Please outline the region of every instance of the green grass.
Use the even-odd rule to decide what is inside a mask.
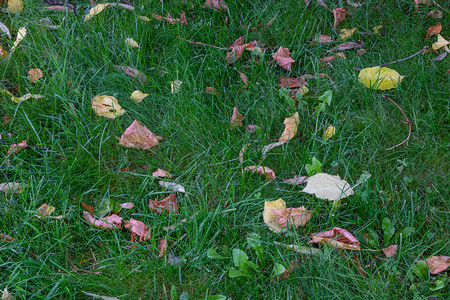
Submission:
[[[398,88],[384,92],[368,90],[359,83],[353,67],[369,67],[406,57],[435,42],[436,36],[424,41],[427,28],[441,21],[443,37],[449,37],[448,12],[439,21],[426,16],[429,10],[440,8],[423,6],[415,12],[413,0],[364,1],[338,28],[358,28],[349,41],[362,41],[368,52],[359,57],[354,49],[345,51],[348,59],[333,61],[333,68],[321,66],[319,60],[331,46],[309,44],[318,32],[338,38],[332,14],[312,0],[310,9],[301,1],[227,1],[229,13],[201,9],[203,1],[154,1],[133,1],[136,11],[112,7],[85,23],[83,19],[89,8],[88,1],[80,1],[79,15],[40,10],[44,2],[28,1],[20,14],[0,14],[0,20],[10,28],[14,39],[18,28],[25,26],[29,32],[11,57],[0,61],[1,88],[9,88],[16,97],[28,93],[45,95],[45,99],[30,99],[15,105],[5,94],[1,96],[0,115],[10,117],[11,123],[0,125],[1,141],[10,144],[26,140],[31,147],[6,161],[0,160],[1,182],[21,182],[29,185],[22,194],[0,194],[0,232],[15,238],[14,242],[0,243],[0,289],[6,288],[18,299],[86,298],[85,292],[125,299],[148,299],[171,298],[171,290],[189,293],[191,299],[203,299],[209,295],[221,294],[234,299],[260,298],[275,299],[424,299],[433,296],[443,299],[449,294],[448,272],[421,279],[412,271],[417,262],[433,255],[449,255],[448,124],[449,116],[448,61],[430,61],[436,54],[426,54],[389,66],[406,76]],[[318,96],[333,87],[327,79],[309,80],[310,96],[305,110],[300,110],[299,134],[287,144],[271,150],[262,164],[275,170],[278,179],[267,183],[257,175],[242,172],[243,167],[260,163],[262,147],[280,136],[284,128],[283,120],[294,113],[279,95],[278,76],[296,77],[319,72],[329,74],[337,85],[331,105],[318,117],[311,115]],[[315,156],[323,163],[323,172],[339,175],[354,186],[364,170],[373,175],[335,210],[330,202],[300,192],[302,188],[285,185],[281,179],[307,173],[304,167]],[[153,239],[140,243],[130,241],[130,232],[123,230],[102,230],[89,226],[82,216],[83,207],[74,198],[97,207],[104,198],[135,203],[135,208],[120,215],[125,219],[135,218],[149,225]],[[392,244],[398,244],[397,255],[388,259],[379,251],[347,251],[321,246],[322,255],[299,254],[274,242],[307,246],[308,235],[334,228],[346,228],[359,240],[363,249],[379,250]],[[282,197],[289,207],[304,206],[315,213],[306,227],[279,234],[269,231],[262,218],[263,203]],[[188,193],[177,195],[180,205],[180,215],[152,213],[148,206],[148,198],[160,200],[170,194],[151,175],[159,167],[173,174],[176,182],[185,186]],[[153,152],[120,147],[116,138],[136,119],[165,140]],[[226,48],[242,35],[248,41],[259,40],[268,48],[259,60],[247,53],[233,65],[227,66],[224,50],[189,44],[178,37]],[[128,113],[112,120],[100,117],[91,109],[91,99],[100,93],[115,96]],[[233,248],[243,249],[260,268],[247,278],[230,278],[227,271],[234,265],[231,256]],[[397,230],[414,226],[413,235],[386,244],[383,240],[382,221],[389,217]],[[271,63],[271,53],[281,45],[289,48],[295,61],[291,73]],[[262,129],[251,136],[244,128],[232,130],[229,123],[235,105],[244,116],[244,124],[256,124]],[[381,94],[386,94],[401,106],[413,124],[409,144],[390,151],[384,150],[404,140],[408,133],[401,112]],[[68,214],[63,220],[39,220],[33,216],[42,203],[56,206],[55,215]],[[177,18],[185,12],[189,26],[158,21],[144,22],[137,16],[156,14]],[[150,80],[145,86],[116,69],[112,65],[127,65],[143,71]],[[157,244],[163,237],[169,241],[168,253],[183,260],[182,265],[172,266],[166,258],[158,258]],[[274,262],[288,266],[292,260],[297,264],[289,278],[277,282],[272,276]],[[247,245],[248,233],[259,233],[265,259],[265,265]],[[240,26],[267,22],[280,12],[272,25],[264,30],[248,31]],[[27,80],[28,69],[39,68],[45,73],[36,85]],[[48,31],[34,21],[48,17],[61,28]],[[136,89],[149,94],[139,105],[128,97]],[[331,124],[338,129],[329,143],[322,140],[325,128]],[[162,228],[191,217],[191,221],[168,233]],[[170,82],[177,79],[183,82],[180,93],[170,93]],[[242,88],[238,72],[245,72],[250,82],[248,91]],[[242,146],[250,142],[242,165],[236,159]],[[384,36],[362,34],[381,24]],[[205,253],[214,247],[224,259],[209,259]],[[124,43],[129,36],[140,44],[140,49],[130,49]],[[437,279],[448,284],[440,290],[430,291]],[[215,97],[204,92],[209,85],[216,88],[220,95]],[[13,41],[3,37],[0,45],[9,51]],[[374,246],[367,238],[370,229],[378,235]],[[359,273],[355,258],[361,261],[366,277]],[[338,7],[337,1],[325,1],[331,9]],[[6,155],[9,145],[3,144],[0,151]]]

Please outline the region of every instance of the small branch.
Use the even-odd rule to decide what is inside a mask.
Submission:
[[[393,64],[399,62],[407,60],[425,51],[429,48],[429,46],[425,46],[425,47],[416,53],[405,58],[394,61],[387,63],[379,65],[379,67],[381,67]],[[362,69],[354,67],[353,68],[354,70],[361,71]]]
[[[440,8],[448,13],[450,12],[448,10],[444,8],[440,5],[438,3],[437,4],[435,0],[433,0],[433,3]]]
[[[206,46],[214,48],[221,50],[232,50],[229,48],[223,48],[216,46],[200,42],[197,42],[185,39],[179,36],[176,36],[180,39],[190,43],[193,44],[204,46]]]
[[[404,112],[400,106],[394,101],[390,98],[384,95],[382,95],[382,97],[387,99],[397,106],[399,108],[406,120],[409,128],[409,132],[407,137],[405,140],[398,144],[394,146],[387,149],[385,150],[387,151],[391,150],[403,144],[408,142],[411,134],[411,124],[409,120]]]

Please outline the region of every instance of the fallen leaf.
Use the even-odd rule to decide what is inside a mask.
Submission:
[[[283,179],[284,182],[288,184],[297,185],[299,185],[307,182],[308,181],[308,177],[306,176],[299,176],[295,175],[293,178],[287,179]]]
[[[60,28],[61,27],[61,23],[60,25],[54,25],[52,21],[48,18],[43,18],[36,21],[34,21],[45,28],[52,30],[55,30]],[[65,16],[62,21],[63,23],[65,19]]]
[[[285,48],[282,46],[281,45],[277,52],[272,54],[273,59],[276,61],[279,66],[289,71],[291,71],[291,65],[296,61],[290,57],[291,53],[290,53],[288,48]]]
[[[114,65],[115,68],[121,70],[127,75],[139,81],[140,83],[145,84],[149,81],[148,80],[145,74],[142,72],[134,68],[128,66]]]
[[[82,201],[80,201],[82,205],[89,213],[93,213],[95,210],[95,208],[93,206],[89,205]]]
[[[386,248],[382,248],[382,250],[386,257],[389,258],[395,255],[398,246],[396,245],[390,245],[390,246]]]
[[[121,208],[126,209],[132,209],[134,207],[134,203],[130,202],[125,202],[127,203],[121,203],[119,204]]]
[[[341,29],[339,34],[341,39],[345,40],[351,37],[356,30],[356,28],[353,28],[349,29]]]
[[[364,45],[360,42],[346,42],[348,43],[344,43],[337,45],[338,46],[332,48],[330,51],[334,51],[338,50],[341,51],[353,49],[358,48],[362,48],[363,46]]]
[[[15,14],[21,12],[24,7],[24,3],[20,0],[8,0],[8,9],[11,13]]]
[[[340,8],[333,9],[334,23],[334,28],[338,28],[337,27],[346,17],[349,13],[344,7],[340,7]]]
[[[0,48],[0,56],[2,59],[6,59],[6,58],[9,54],[6,50],[5,51],[1,45]]]
[[[72,7],[60,5],[52,5],[54,6],[41,7],[41,9],[51,10],[63,12],[69,11],[70,12],[74,15],[74,11]]]
[[[396,88],[401,81],[405,77],[402,76],[396,71],[392,69],[384,67],[372,67],[370,68],[366,68],[361,70],[358,77],[359,82],[368,88],[372,88],[380,90],[388,90],[394,88]]]
[[[439,10],[432,10],[426,15],[437,19],[439,18],[442,18],[443,16],[443,12]]]
[[[136,234],[140,237],[139,242],[152,239],[151,238],[151,234],[149,230],[149,226],[140,221],[131,218],[130,221],[124,221],[124,228],[129,230],[132,234]]]
[[[298,253],[309,255],[314,255],[323,254],[323,252],[319,249],[311,247],[300,246],[298,245],[293,244],[289,245],[290,244],[284,244],[274,241],[274,244],[280,245],[287,248],[292,250]]]
[[[383,28],[384,26],[382,25],[378,25],[380,26],[377,26],[373,28],[374,34],[379,35],[380,35],[379,30]]]
[[[187,25],[188,25],[186,17],[186,13],[183,11],[181,15],[180,14],[181,23],[186,26]]]
[[[118,298],[106,296],[90,293],[84,291],[80,291],[86,295],[91,297],[95,299],[108,300],[121,300]]]
[[[46,217],[50,216],[55,210],[55,207],[47,204],[45,203],[44,203],[38,208],[37,212],[38,210],[39,215],[36,215],[37,218],[42,220],[43,219]]]
[[[255,125],[248,125],[247,128],[247,132],[252,133],[254,133],[257,129],[261,128],[259,126]]]
[[[364,49],[362,48],[357,50],[357,55],[361,55],[365,54],[368,50],[369,49]]]
[[[19,97],[12,96],[10,100],[16,103],[19,103],[26,100],[31,98],[34,99],[40,99],[44,98],[44,96],[37,94],[29,94],[29,93]]]
[[[161,239],[159,244],[158,247],[159,252],[158,257],[160,258],[164,257],[165,254],[167,249],[167,243],[166,239]]]
[[[308,243],[321,243],[329,245],[340,249],[353,250],[360,250],[359,242],[351,233],[344,229],[335,226],[332,230],[319,233],[313,235]]]
[[[168,189],[176,192],[185,193],[185,188],[181,185],[172,182],[160,181],[159,180],[158,184]]]
[[[15,300],[15,298],[7,289],[7,287],[5,287],[5,288],[2,292],[2,300]]]
[[[87,222],[95,227],[100,228],[108,229],[119,228],[120,230],[122,223],[122,218],[115,214],[105,217],[96,219],[92,214],[86,211],[83,211],[83,214],[84,218]]]
[[[304,86],[308,85],[308,84],[304,79],[299,77],[299,78],[280,77],[279,78],[279,87],[290,89],[296,88],[300,88]]]
[[[181,89],[182,81],[178,80],[175,80],[170,82],[171,86],[171,92],[172,94],[179,93]]]
[[[203,6],[203,8],[215,9],[220,11],[224,11],[224,12],[228,11],[228,7],[227,6],[223,0],[206,0],[206,1]]]
[[[111,3],[108,5],[112,7],[114,6],[118,6],[131,11],[135,10],[135,8],[131,5],[126,4],[122,3]]]
[[[425,37],[425,41],[429,37],[433,35],[440,34],[442,29],[442,25],[443,24],[439,23],[437,25],[429,27],[427,31],[427,33]]]
[[[239,153],[238,159],[241,164],[243,163],[244,153],[247,147],[251,145],[249,142],[248,144],[244,145],[241,149]]]
[[[441,61],[446,57],[448,53],[450,53],[450,51],[448,52],[444,52],[437,56],[431,59],[433,61]]]
[[[167,178],[171,179],[173,176],[168,172],[162,169],[159,169],[158,167],[157,171],[153,172],[152,175],[152,176],[156,177]]]
[[[307,186],[301,191],[306,193],[313,194],[319,198],[332,201],[336,201],[354,194],[354,192],[346,180],[342,180],[339,176],[330,175],[325,173],[319,173],[312,176],[308,178]]]
[[[94,7],[90,9],[87,15],[85,16],[84,21],[85,22],[86,22],[91,19],[96,15],[100,13],[110,5],[109,3],[105,3],[101,4],[98,4]]]
[[[218,91],[213,87],[206,87],[206,92],[209,94],[216,96],[218,96]]]
[[[183,25],[187,25],[186,17],[184,11],[183,14],[179,17],[181,17],[181,19],[177,19],[173,18],[172,17],[170,13],[168,13],[167,17],[163,17],[159,15],[155,14],[152,14],[152,15],[155,19],[160,20],[158,21],[164,20],[168,21],[170,24],[174,24],[178,22],[182,23]]]
[[[240,72],[240,78],[243,84],[244,84],[244,88],[247,89],[248,89],[248,78],[244,73]]]
[[[115,97],[106,95],[99,95],[101,96],[97,96],[92,99],[92,107],[95,112],[100,116],[113,119],[125,113],[126,111],[119,105],[118,101]]]
[[[444,271],[445,270],[449,267],[450,267],[450,256],[447,256],[440,255],[436,256],[433,256],[427,259],[426,261],[429,267],[431,275],[432,274],[437,274]]]
[[[9,242],[16,241],[13,238],[5,234],[1,233],[0,234],[0,238],[2,242]]]
[[[230,121],[231,127],[232,129],[238,127],[242,127],[243,125],[243,116],[238,112],[237,107],[234,107],[232,116]]]
[[[129,148],[135,148],[139,149],[148,150],[153,148],[159,145],[159,143],[156,135],[149,130],[137,120],[134,121],[125,131],[120,138],[119,145]]]
[[[12,48],[10,49],[10,53],[12,56],[12,52],[13,53],[20,42],[21,41],[23,40],[27,33],[27,29],[25,27],[21,27],[18,31],[18,33],[15,41]]]
[[[151,20],[151,19],[145,16],[139,16],[139,19],[143,20],[141,21],[150,22]]]
[[[176,193],[175,193],[173,194],[172,194],[160,201],[149,199],[149,206],[152,211],[156,213],[161,213],[165,211],[170,213],[177,214],[179,213],[179,205],[177,200]]]
[[[257,173],[266,177],[266,181],[270,179],[271,180],[275,180],[276,178],[275,174],[273,170],[267,167],[259,166],[249,166],[245,168],[244,167],[243,171],[249,171],[253,173]]]
[[[437,42],[432,45],[432,49],[435,50],[436,50],[442,47],[446,46],[450,44],[450,42],[446,40],[439,34],[437,34],[438,39]]]
[[[138,103],[142,102],[144,98],[145,98],[150,95],[149,94],[145,94],[138,90],[136,90],[131,94],[130,98],[134,100],[137,104]]]
[[[30,69],[28,72],[29,76],[28,77],[32,83],[37,83],[40,78],[42,78],[43,74],[41,70],[38,68],[34,69]]]
[[[316,35],[312,40],[312,42],[314,42],[322,44],[328,44],[334,42],[334,41],[331,37],[327,35],[323,35],[319,34],[320,35]]]
[[[28,147],[26,139],[18,144],[11,144],[6,155],[6,157],[14,156],[15,155],[22,151],[24,149]]]
[[[125,41],[126,45],[132,48],[139,48],[139,45],[134,39],[130,38],[126,38]]]
[[[286,204],[282,198],[280,198],[274,201],[265,201],[265,204],[263,214],[264,223],[269,226],[271,230],[276,232],[280,232],[289,227],[304,227],[310,219],[312,215],[312,211],[307,211],[304,207],[292,208],[286,208]]]
[[[335,126],[334,128],[331,124],[330,126],[328,126],[324,134],[323,139],[325,141],[329,141],[333,135],[334,135],[336,131]]]
[[[169,252],[167,259],[167,263],[173,266],[178,266],[186,263],[185,259],[182,259],[173,255],[170,253]]]
[[[320,59],[321,62],[326,62],[328,63],[332,61],[337,58],[346,59],[346,57],[344,53],[340,52],[334,55],[330,56],[326,56]]]
[[[11,35],[9,30],[7,26],[1,22],[0,23],[0,30],[3,31],[11,40]]]
[[[350,1],[352,0],[348,0],[346,1],[348,5],[350,5],[354,7],[358,7],[362,5],[362,3],[355,2],[357,3]]]
[[[279,140],[280,143],[289,141],[290,140],[294,137],[297,132],[299,123],[299,115],[297,111],[295,114],[290,117],[285,119],[284,122],[285,128]]]
[[[247,45],[248,44],[244,45],[243,43],[244,39],[244,36],[242,36],[235,40],[235,41],[230,47],[232,50],[226,54],[226,60],[229,66],[230,65],[234,63],[238,60],[239,60],[241,56]]]

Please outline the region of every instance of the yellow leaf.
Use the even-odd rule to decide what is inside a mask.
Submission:
[[[125,113],[126,111],[119,105],[118,100],[114,97],[106,95],[99,95],[101,96],[97,96],[92,99],[92,107],[97,114],[104,117],[112,119]]]
[[[304,227],[310,219],[312,215],[312,211],[308,211],[303,206],[296,208],[287,208],[285,203],[281,198],[275,201],[266,201],[263,213],[263,218],[266,225],[268,225],[271,230],[276,232],[280,232],[284,229],[290,227],[297,227],[299,226]]]
[[[151,21],[148,17],[144,16],[139,16],[139,19],[143,20],[141,21],[150,22]]]
[[[20,0],[8,0],[8,10],[12,13],[14,14],[19,12],[22,11],[22,10],[24,6],[23,2]]]
[[[37,94],[32,94],[28,93],[20,97],[11,96],[11,101],[16,102],[14,103],[19,103],[23,101],[31,98],[35,99],[39,99],[44,98],[44,96]]]
[[[269,226],[272,230],[276,232],[280,232],[283,228],[283,227],[276,223],[276,219],[274,215],[274,210],[286,209],[286,205],[283,199],[281,198],[278,199],[274,201],[265,201],[265,204],[263,214],[263,219],[265,224]]]
[[[150,95],[149,94],[145,94],[138,90],[136,90],[131,94],[130,98],[134,100],[137,104],[138,103],[142,102],[144,98],[145,98]]]
[[[99,4],[92,8],[90,10],[86,16],[85,15],[84,22],[86,22],[91,19],[96,15],[102,12],[105,8],[109,6],[109,3],[105,3],[103,4]]]
[[[341,38],[341,39],[345,40],[351,37],[355,31],[356,29],[357,28],[354,28],[350,29],[341,29],[339,34]]]
[[[279,138],[279,142],[286,142],[294,137],[297,132],[299,121],[299,115],[297,111],[295,114],[288,118],[284,119],[285,128],[280,139]]]
[[[20,41],[22,41],[25,36],[26,36],[27,32],[26,28],[25,27],[21,27],[18,31],[17,37],[15,42],[14,43],[13,47],[11,49],[10,53],[12,54],[15,50]]]
[[[380,90],[386,90],[396,88],[398,84],[405,77],[400,75],[397,71],[384,67],[372,67],[370,68],[366,68],[361,70],[358,77],[359,82],[368,88],[372,88]]]
[[[133,39],[131,38],[127,38],[126,37],[125,42],[127,45],[128,46],[132,48],[139,48],[139,44]]]
[[[331,124],[330,126],[328,126],[325,132],[323,137],[324,141],[329,141],[333,135],[334,135],[336,131],[335,126],[334,128]]]
[[[378,25],[380,26],[377,26],[373,28],[374,34],[379,35],[379,30],[383,28],[383,25]]]
[[[435,50],[436,50],[449,44],[450,44],[450,42],[446,40],[439,34],[437,34],[438,40],[437,42],[432,45],[432,49]]]

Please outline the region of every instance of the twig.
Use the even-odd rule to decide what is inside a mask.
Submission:
[[[438,3],[437,4],[435,0],[433,0],[433,2],[434,4],[448,13],[450,12],[448,10],[444,8],[440,5]]]
[[[429,46],[425,46],[425,47],[416,53],[405,58],[401,59],[391,62],[379,65],[379,67],[381,67],[393,64],[399,62],[407,60],[425,51],[429,48]],[[359,68],[353,67],[354,70],[360,71],[363,69]]]
[[[207,165],[208,167],[212,166],[219,165],[234,161],[238,160],[240,158],[236,158],[234,159],[229,160],[222,162],[216,163]]]
[[[409,120],[404,112],[400,106],[394,101],[390,98],[384,95],[382,95],[382,97],[387,99],[393,103],[399,108],[406,120],[409,128],[409,132],[407,137],[405,140],[398,144],[394,146],[387,149],[385,150],[387,151],[391,150],[403,144],[408,142],[411,134],[411,124]]]
[[[185,39],[179,36],[176,36],[180,39],[190,43],[193,44],[204,46],[207,46],[221,50],[230,50],[230,48],[224,48],[213,45],[208,44],[200,42],[197,42]]]

